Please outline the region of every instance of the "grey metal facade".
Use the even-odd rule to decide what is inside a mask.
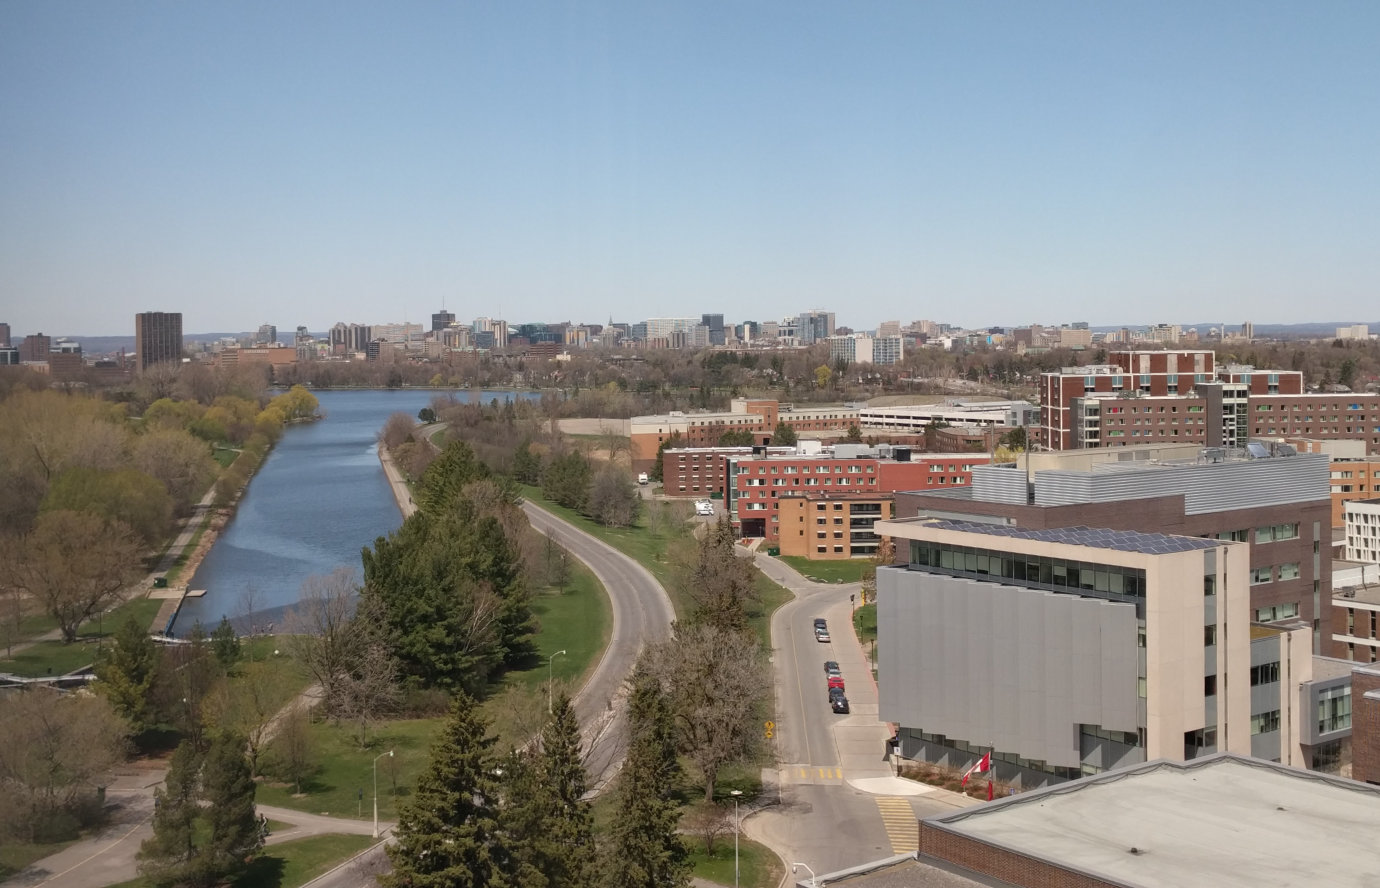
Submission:
[[[988,746],[1056,767],[1081,767],[1080,726],[1085,724],[1135,734],[1140,727],[1139,656],[1135,605],[893,567],[877,571],[880,716],[904,727]]]

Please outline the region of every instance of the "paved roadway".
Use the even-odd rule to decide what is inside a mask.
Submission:
[[[852,629],[850,595],[859,595],[860,585],[811,583],[777,559],[757,554],[757,567],[797,596],[775,612],[771,626],[776,697],[775,739],[779,771],[775,772],[780,804],[766,806],[746,822],[745,832],[770,845],[790,863],[800,861],[822,874],[915,849],[917,818],[968,804],[961,796],[895,778],[884,756],[891,728],[878,720],[878,698],[867,655]],[[823,663],[829,659],[839,662],[852,712],[847,715],[834,715],[828,701]],[[812,623],[817,616],[827,619],[832,642],[816,642]]]

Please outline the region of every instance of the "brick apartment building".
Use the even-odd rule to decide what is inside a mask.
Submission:
[[[779,499],[790,494],[832,493],[838,495],[863,495],[888,498],[898,490],[935,490],[962,487],[970,482],[974,467],[990,462],[989,454],[915,454],[902,447],[839,444],[816,455],[794,454],[729,457],[728,470],[732,482],[725,504],[743,538],[762,538],[772,543],[779,539],[780,514]]]
[[[1067,368],[1041,375],[1041,421],[1036,437],[1039,445],[1052,450],[1107,448],[1149,443],[1190,443],[1206,447],[1242,446],[1250,438],[1298,437],[1324,440],[1363,439],[1369,452],[1380,452],[1380,395],[1344,393],[1305,393],[1300,371],[1262,370],[1243,365],[1216,366],[1212,351],[1125,351],[1109,353],[1107,364]]]
[[[839,560],[857,557],[875,557],[883,540],[876,530],[876,522],[892,518],[893,501],[889,494],[843,494],[819,492],[815,493],[785,493],[777,499],[779,551],[781,555],[802,557],[812,560]]]

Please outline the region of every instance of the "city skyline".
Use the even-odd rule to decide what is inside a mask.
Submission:
[[[1380,179],[1372,171],[1380,65],[1367,41],[1380,17],[1373,5],[1173,4],[1131,10],[1086,4],[1023,5],[576,5],[550,15],[519,6],[378,8],[363,4],[87,7],[13,2],[0,8],[0,135],[8,149],[0,180],[0,310],[14,330],[108,336],[150,306],[184,313],[189,331],[235,330],[253,321],[323,330],[338,320],[424,322],[441,304],[461,318],[625,320],[734,310],[731,320],[783,318],[814,306],[839,307],[838,325],[869,330],[881,320],[931,318],[959,326],[1046,323],[1052,318],[1134,326],[1205,315],[1264,324],[1330,319],[1364,321],[1380,283],[1372,247]]]

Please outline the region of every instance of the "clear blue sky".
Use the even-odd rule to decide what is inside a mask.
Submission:
[[[722,311],[729,320],[771,319],[822,306],[856,329],[922,317],[959,324],[1374,320],[1380,283],[1380,3],[1372,2],[745,2],[126,2],[7,0],[0,4],[0,317],[19,333],[130,334],[136,310],[182,310],[187,332],[421,320],[443,303],[463,319],[607,321]]]

